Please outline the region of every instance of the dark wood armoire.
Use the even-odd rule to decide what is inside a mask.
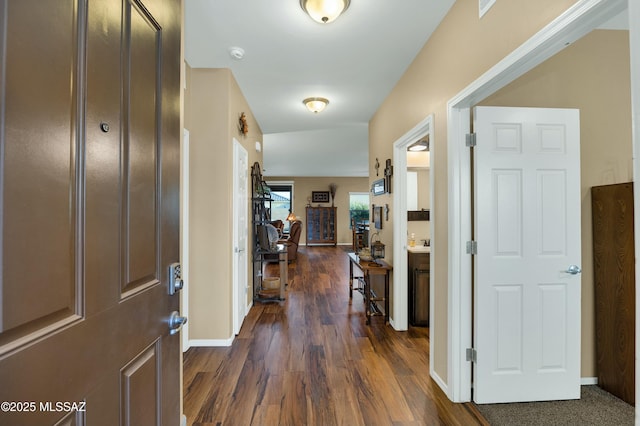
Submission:
[[[635,404],[635,280],[634,249],[634,200],[632,183],[618,184],[592,187],[592,207],[595,307],[596,345],[598,385],[605,390],[631,404]]]

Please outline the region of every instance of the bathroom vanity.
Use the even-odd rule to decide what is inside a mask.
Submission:
[[[430,246],[416,246],[408,248],[409,313],[409,323],[414,326],[429,326],[430,280]]]

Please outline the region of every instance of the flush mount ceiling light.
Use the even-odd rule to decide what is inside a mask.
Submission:
[[[350,0],[300,0],[300,4],[303,10],[314,20],[319,23],[330,23],[339,17],[350,5]]]
[[[429,140],[428,136],[423,139],[409,146],[408,149],[409,151],[414,152],[424,151],[429,149]]]
[[[327,106],[329,102],[326,98],[318,97],[311,97],[303,100],[303,104],[307,107],[308,110],[314,113],[318,113],[324,110],[326,106]]]

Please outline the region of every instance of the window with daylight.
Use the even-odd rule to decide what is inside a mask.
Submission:
[[[369,192],[358,193],[360,192],[349,192],[349,226],[351,229],[352,220],[355,220],[356,223],[368,224],[369,220],[370,201]]]
[[[284,224],[284,233],[289,231],[290,224],[287,220],[289,213],[292,212],[293,188],[293,183],[273,182],[267,182],[271,192],[271,220],[282,220]]]

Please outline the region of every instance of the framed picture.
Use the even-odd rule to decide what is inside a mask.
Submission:
[[[385,193],[385,179],[380,179],[373,182],[371,190],[374,196],[380,195]]]
[[[383,207],[381,206],[375,206],[374,204],[373,209],[373,217],[374,225],[376,229],[382,229],[382,213]]]
[[[326,203],[330,202],[330,198],[329,191],[312,191],[312,193],[311,202],[318,203]]]

